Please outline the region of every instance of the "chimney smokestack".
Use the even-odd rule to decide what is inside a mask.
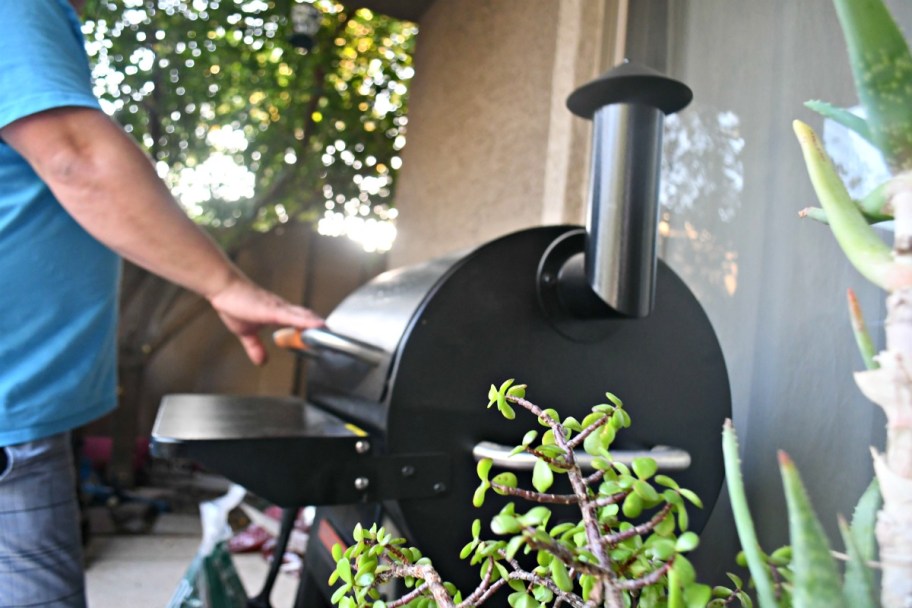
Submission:
[[[659,178],[664,117],[685,107],[692,100],[692,91],[685,85],[646,67],[625,62],[573,92],[567,100],[567,106],[575,115],[593,120],[593,140],[584,267],[587,284],[603,302],[621,315],[644,318],[654,307]],[[564,274],[570,277],[580,274],[569,267]],[[570,259],[566,263],[579,265],[579,260]]]

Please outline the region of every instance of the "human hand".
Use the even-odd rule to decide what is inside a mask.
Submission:
[[[279,296],[260,287],[245,277],[238,277],[217,293],[208,299],[227,328],[238,337],[250,360],[256,365],[260,365],[267,360],[266,350],[259,336],[259,330],[268,325],[292,326],[300,330],[324,326],[324,320],[308,309],[291,304]]]

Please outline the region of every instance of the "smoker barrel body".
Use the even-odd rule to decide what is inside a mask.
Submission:
[[[661,260],[658,265],[655,309],[648,317],[635,319],[612,315],[601,318],[576,319],[548,296],[540,267],[553,249],[562,249],[565,257],[577,255],[585,248],[585,232],[576,227],[544,227],[517,232],[486,244],[471,253],[377,277],[346,300],[326,319],[330,330],[389,350],[389,362],[368,368],[361,362],[334,355],[316,359],[309,371],[307,400],[372,431],[388,454],[444,453],[450,456],[451,482],[436,496],[400,500],[390,506],[398,527],[431,557],[446,578],[468,589],[478,578],[458,558],[459,549],[469,538],[472,519],[493,515],[503,504],[501,497],[491,497],[482,512],[472,507],[471,498],[477,483],[472,448],[484,441],[516,446],[526,431],[538,426],[532,416],[519,412],[515,421],[506,421],[493,409],[485,410],[487,387],[512,377],[529,384],[528,399],[580,419],[610,391],[622,398],[633,419],[633,426],[619,434],[617,448],[640,449],[669,445],[687,451],[692,461],[688,470],[672,473],[680,483],[701,495],[706,507],[692,514],[692,529],[702,530],[724,480],[717,432],[730,411],[729,384],[720,346],[701,306],[680,279]]]

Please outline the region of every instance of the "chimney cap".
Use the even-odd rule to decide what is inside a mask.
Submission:
[[[577,89],[568,98],[566,104],[569,110],[582,118],[591,119],[597,110],[605,106],[618,103],[627,103],[651,106],[661,110],[667,115],[677,112],[687,106],[694,96],[690,88],[681,82],[668,77],[653,69],[626,61]]]

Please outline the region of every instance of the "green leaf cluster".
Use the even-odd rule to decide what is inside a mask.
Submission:
[[[699,497],[659,471],[654,459],[642,456],[627,463],[614,459],[610,451],[618,434],[631,425],[631,418],[619,397],[607,392],[606,401],[593,407],[583,420],[561,416],[553,409],[543,409],[526,400],[526,385],[507,380],[499,386],[491,385],[487,404],[509,420],[515,420],[517,410],[525,410],[535,418],[540,428],[527,431],[513,452],[532,454],[531,488],[523,488],[514,471],[493,472],[493,461],[482,458],[475,467],[480,482],[472,501],[480,508],[490,492],[510,498],[488,523],[494,538],[484,538],[482,520],[476,519],[460,557],[479,569],[479,588],[464,596],[451,586],[444,586],[454,605],[478,606],[498,588],[508,588],[508,604],[515,608],[537,608],[560,603],[574,605],[608,605],[611,593],[638,607],[702,608],[708,605],[750,605],[750,600],[736,576],[733,589],[700,584],[686,554],[699,546],[699,536],[689,529],[688,507],[703,507]],[[403,578],[413,591],[406,595],[410,607],[431,600],[432,577],[413,568],[423,562],[417,549],[403,547],[404,539],[390,539],[377,527],[354,530],[355,545],[337,556],[339,567],[330,582],[341,584],[334,601],[359,608],[377,600],[376,586],[393,575]],[[576,505],[580,518],[566,519],[566,510],[554,511],[554,505]],[[569,486],[573,493],[555,495],[552,491]]]
[[[252,2],[233,0],[91,0],[84,11],[86,46],[93,63],[95,90],[105,108],[147,150],[170,185],[178,190],[190,216],[230,242],[251,229],[263,231],[283,222],[336,212],[366,218],[386,218],[406,136],[408,86],[413,75],[412,58],[418,27],[364,9],[354,10],[330,0],[314,0],[323,20],[312,51],[304,52],[289,41],[291,6],[303,0],[267,0]],[[217,157],[223,174],[228,163],[250,173],[252,192],[241,193],[222,182],[197,178],[203,190],[181,191],[190,174],[201,176]]]

